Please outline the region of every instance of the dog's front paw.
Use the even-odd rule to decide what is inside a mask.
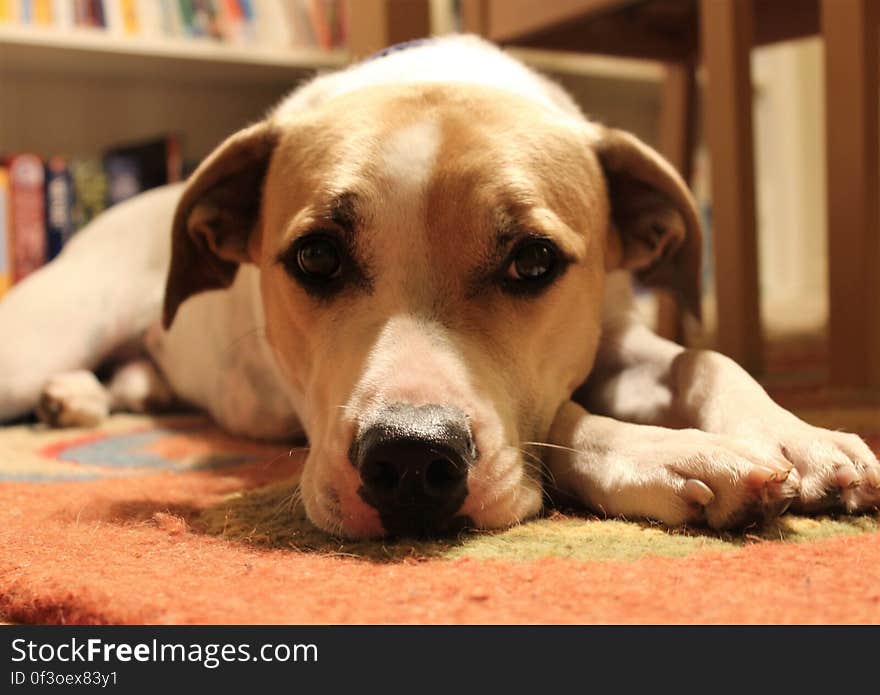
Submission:
[[[765,456],[741,445],[738,441],[693,430],[663,433],[654,442],[642,442],[627,454],[631,459],[631,470],[621,470],[621,480],[632,480],[633,490],[626,496],[630,514],[653,518],[671,525],[692,524],[706,524],[717,529],[735,528],[773,518],[783,513],[798,496],[799,480],[791,464],[781,457]],[[619,498],[623,484],[608,497],[612,507],[618,507],[624,500]]]
[[[853,513],[869,510],[880,506],[880,465],[877,458],[861,438],[853,434],[817,428],[799,421],[795,424],[775,432],[779,451],[795,468],[800,480],[800,494],[791,507],[795,510],[805,512],[829,511],[837,509]]]
[[[732,528],[774,517],[784,512],[799,493],[799,478],[791,463],[777,452],[758,451],[733,438],[692,429],[678,430],[624,423],[610,419],[588,415],[575,406],[561,410],[550,435],[555,444],[544,453],[552,481],[562,491],[574,495],[593,509],[612,516],[653,519],[670,525],[705,524],[715,528]]]
[[[37,406],[37,415],[45,423],[53,427],[88,427],[95,426],[108,417],[110,408],[110,397],[108,392],[91,371],[78,370],[55,375],[46,383]]]

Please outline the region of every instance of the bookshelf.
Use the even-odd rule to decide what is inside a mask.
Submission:
[[[119,32],[79,26],[44,26],[0,21],[0,154],[34,153],[45,159],[57,154],[69,161],[97,157],[112,147],[176,135],[184,162],[197,163],[229,134],[258,119],[284,95],[319,71],[338,68],[391,44],[432,34],[443,34],[458,27],[451,0],[347,0],[348,36],[347,49],[325,50],[265,42],[242,45],[203,38],[147,35],[126,36]],[[657,85],[663,73],[659,66],[624,60],[517,48],[514,54],[539,69],[554,75],[593,115],[651,138],[657,109]]]
[[[197,4],[187,0],[63,0],[0,0],[0,292],[54,255],[71,233],[108,205],[187,172],[231,134],[263,117],[283,96],[319,71],[337,68],[388,45],[430,34],[429,0],[208,0]]]
[[[91,156],[114,144],[148,138],[165,132],[181,135],[184,159],[194,162],[204,157],[226,136],[259,118],[286,93],[319,71],[336,68],[388,44],[424,36],[430,32],[429,0],[347,0],[348,48],[331,50],[276,45],[220,43],[209,39],[118,35],[108,31],[85,27],[64,28],[0,22],[0,153],[31,151],[42,155]]]

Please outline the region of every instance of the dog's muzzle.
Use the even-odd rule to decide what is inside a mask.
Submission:
[[[432,404],[420,406],[399,403],[385,407],[371,423],[359,431],[352,446],[350,458],[358,470],[362,483],[359,493],[363,500],[378,511],[385,530],[391,535],[420,536],[454,532],[468,525],[469,520],[455,516],[468,494],[467,483],[469,470],[478,457],[466,414],[456,408]]]

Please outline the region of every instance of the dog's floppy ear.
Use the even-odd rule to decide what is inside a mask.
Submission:
[[[232,284],[240,263],[250,260],[248,250],[249,239],[259,220],[263,181],[271,154],[277,141],[276,131],[268,120],[233,134],[207,157],[188,180],[174,215],[172,233],[172,257],[166,284],[163,313],[163,326],[169,328],[179,307],[189,296],[207,290],[225,288]]]
[[[642,284],[666,289],[671,292],[685,309],[700,318],[702,233],[695,202],[685,183],[673,167],[656,152],[629,133],[611,128],[601,128],[594,147],[607,179],[613,227],[619,235],[622,247],[621,267],[633,271]]]

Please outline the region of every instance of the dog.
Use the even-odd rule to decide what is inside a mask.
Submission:
[[[589,121],[561,88],[479,38],[458,35],[406,46],[301,85],[260,121],[227,138],[184,183],[147,192],[104,213],[73,239],[58,259],[17,285],[0,304],[0,420],[35,410],[52,426],[96,425],[112,410],[150,411],[181,401],[203,410],[231,434],[286,442],[305,435],[310,448],[301,478],[302,497],[309,520],[330,533],[353,538],[454,533],[463,528],[500,528],[539,514],[548,487],[600,514],[729,529],[793,509],[863,511],[880,503],[880,464],[860,437],[810,426],[776,404],[742,368],[718,353],[683,348],[652,333],[633,312],[632,280],[670,292],[692,313],[699,314],[701,233],[696,206],[683,180],[657,153],[630,134]],[[104,385],[92,371],[139,349],[147,356],[123,363]]]

